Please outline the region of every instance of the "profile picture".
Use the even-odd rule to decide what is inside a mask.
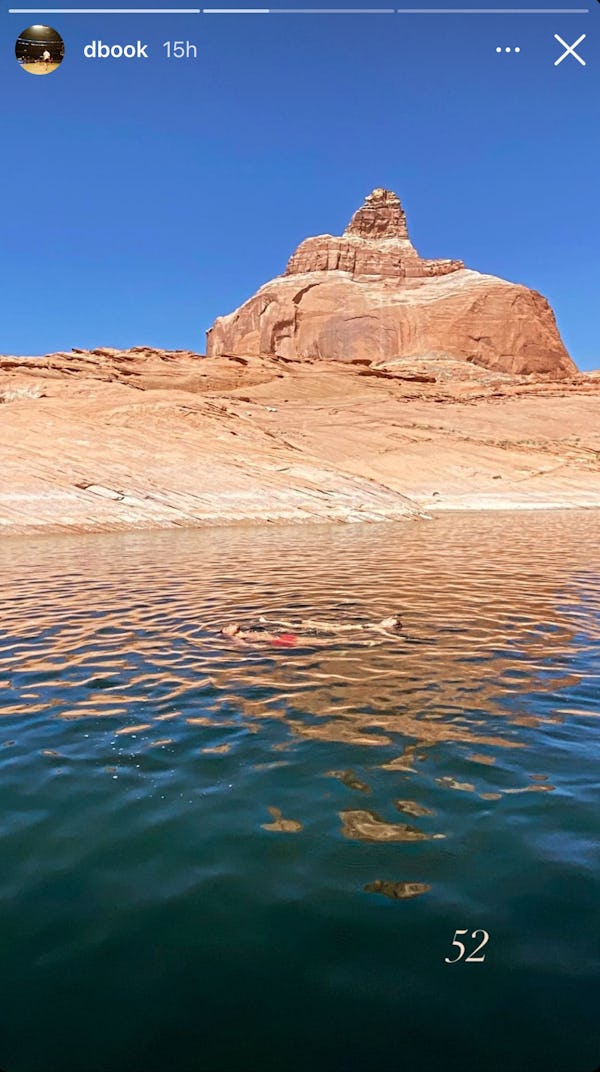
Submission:
[[[58,32],[49,26],[36,24],[29,27],[22,32],[17,39],[15,47],[15,54],[18,62],[23,69],[30,73],[38,75],[48,74],[56,70],[60,65],[64,57],[64,41]]]

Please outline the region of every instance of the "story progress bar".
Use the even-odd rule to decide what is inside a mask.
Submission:
[[[12,8],[7,10],[9,14],[80,14],[172,15],[176,14],[205,15],[383,15],[530,15],[588,14],[590,9],[584,8],[443,8],[403,8],[397,9],[385,8],[273,8],[132,8]]]

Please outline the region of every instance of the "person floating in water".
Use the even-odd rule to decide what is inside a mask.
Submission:
[[[287,621],[271,620],[261,616],[258,622],[245,627],[239,622],[232,623],[222,628],[221,633],[240,643],[267,643],[283,647],[293,647],[305,640],[310,643],[329,643],[332,639],[350,634],[367,638],[373,634],[397,638],[403,624],[397,614],[385,618],[377,622],[360,624],[306,620]]]

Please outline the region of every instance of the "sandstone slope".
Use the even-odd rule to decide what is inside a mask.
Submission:
[[[438,509],[600,507],[600,376],[592,373],[554,382],[490,371],[449,357],[346,364],[334,361],[298,362],[277,358],[205,358],[189,353],[138,348],[128,351],[103,350],[57,354],[42,358],[0,358],[0,534],[278,521],[354,521],[433,517]]]

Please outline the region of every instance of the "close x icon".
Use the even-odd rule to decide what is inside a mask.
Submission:
[[[569,45],[559,34],[554,34],[555,40],[562,46],[564,50],[560,56],[555,61],[554,66],[560,65],[567,57],[571,57],[581,65],[586,67],[586,62],[579,54],[576,50],[587,37],[585,33],[580,35],[578,39]]]

